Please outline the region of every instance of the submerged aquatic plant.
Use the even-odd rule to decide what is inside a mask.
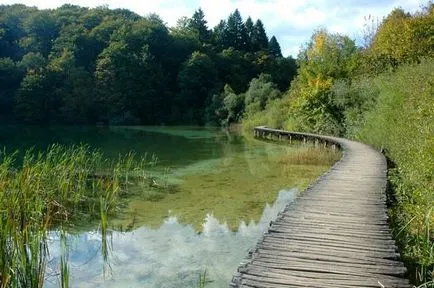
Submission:
[[[15,287],[43,287],[48,257],[47,236],[49,231],[56,230],[60,232],[60,242],[62,254],[60,260],[59,283],[61,287],[69,287],[68,251],[66,236],[67,230],[73,228],[75,223],[82,221],[101,219],[102,253],[105,261],[108,257],[108,233],[107,216],[117,211],[120,201],[120,195],[125,194],[131,185],[147,181],[146,167],[155,164],[155,157],[149,162],[144,159],[137,161],[133,153],[121,156],[115,161],[107,160],[100,151],[90,149],[87,145],[67,147],[52,144],[45,152],[36,152],[31,149],[25,152],[21,164],[18,164],[18,152],[9,154],[4,151],[0,154],[0,252],[0,288]]]

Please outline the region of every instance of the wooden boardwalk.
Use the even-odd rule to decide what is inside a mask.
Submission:
[[[240,265],[230,285],[232,287],[388,287],[410,287],[409,282],[404,276],[406,269],[399,259],[399,255],[387,223],[385,190],[386,186],[386,161],[382,155],[368,146],[357,142],[339,138],[291,132],[257,127],[254,135],[261,137],[273,137],[318,141],[322,143],[333,144],[341,147],[344,153],[342,159],[305,191],[297,200],[286,207],[270,225],[268,230],[244,263]]]

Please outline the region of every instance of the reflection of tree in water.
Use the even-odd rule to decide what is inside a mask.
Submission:
[[[178,222],[191,225],[198,231],[202,231],[202,221],[207,214],[211,213],[221,222],[226,222],[231,230],[236,231],[240,222],[258,221],[266,203],[274,203],[279,189],[300,186],[313,180],[329,167],[319,166],[293,166],[280,163],[281,156],[292,151],[296,151],[296,148],[286,145],[271,143],[266,143],[253,139],[248,139],[236,134],[227,134],[219,133],[217,137],[205,141],[214,141],[212,146],[208,146],[209,153],[216,156],[212,158],[196,161],[189,165],[173,169],[168,176],[168,183],[174,183],[176,188],[173,193],[165,193],[155,198],[151,199],[144,194],[131,200],[124,214],[112,223],[116,226],[121,226],[133,228],[143,225],[155,228],[159,227],[165,219],[172,216],[177,217]]]

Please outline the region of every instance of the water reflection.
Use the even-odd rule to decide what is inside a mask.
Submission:
[[[71,247],[69,254],[72,287],[197,287],[200,273],[207,269],[208,279],[212,281],[207,287],[226,287],[238,265],[246,256],[249,249],[253,247],[267,227],[269,222],[274,219],[277,215],[296,195],[296,189],[280,191],[276,200],[273,205],[266,204],[259,222],[241,223],[235,232],[228,228],[227,223],[221,223],[209,213],[204,220],[202,233],[197,233],[191,225],[179,224],[176,217],[170,217],[157,229],[148,228],[144,226],[131,232],[113,232],[112,251],[110,257],[110,263],[111,269],[104,275],[104,265],[100,251],[101,243],[100,235],[94,231],[68,237]],[[58,239],[54,234],[49,249],[52,258],[49,265],[49,272],[58,270],[60,252]],[[55,277],[50,277],[46,283],[46,287],[56,287],[57,283]]]

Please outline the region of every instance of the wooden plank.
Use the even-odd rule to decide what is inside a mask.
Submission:
[[[277,224],[279,223],[274,223],[269,229],[270,232],[289,233],[292,235],[311,235],[308,233],[313,233],[313,235],[321,235],[326,237],[328,236],[333,237],[337,236],[344,237],[348,237],[350,241],[354,240],[356,237],[358,241],[366,239],[371,240],[389,240],[393,241],[393,240],[390,234],[380,233],[382,232],[374,233],[361,233],[364,231],[345,230],[337,229],[333,230],[331,229],[317,228],[314,230],[304,230],[290,227]]]
[[[322,254],[305,252],[287,251],[283,249],[278,249],[270,247],[264,246],[260,246],[254,251],[258,255],[265,254],[278,256],[279,255],[288,257],[321,261],[362,264],[373,265],[373,264],[388,266],[402,266],[399,261],[387,259],[374,258],[362,257],[346,257],[346,255],[331,255],[324,250]]]
[[[369,248],[373,246],[371,243],[358,243],[356,247],[353,243],[343,242],[340,240],[333,240],[329,238],[314,238],[312,237],[308,239],[305,237],[301,237],[297,235],[293,235],[280,233],[268,233],[269,237],[272,237],[278,239],[282,239],[282,241],[294,240],[299,241],[304,241],[304,243],[311,243],[311,242],[323,244],[329,243],[337,245],[344,244],[344,243],[353,245],[354,247]],[[395,244],[393,240],[389,240],[391,241],[384,241],[375,244],[375,247],[388,249],[389,248],[394,248]]]
[[[295,269],[291,266],[284,268],[280,265],[274,265],[267,263],[264,265],[259,265],[258,262],[252,262],[252,264],[247,267],[243,273],[256,274],[261,271],[265,271],[286,276],[293,276],[303,278],[315,279],[321,281],[327,280],[335,282],[345,283],[349,283],[352,281],[356,281],[361,284],[366,283],[366,279],[371,279],[377,282],[380,282],[390,287],[396,287],[394,286],[407,282],[408,284],[408,280],[396,277],[370,273],[366,273],[362,271],[355,271],[345,270],[347,271],[340,270],[332,271],[323,267],[325,269],[309,269],[308,267]]]
[[[290,243],[290,245],[276,241],[265,240],[257,247],[264,247],[275,248],[280,250],[284,250],[290,252],[302,252],[304,251],[312,253],[312,252],[321,253],[323,250],[332,255],[341,255],[339,256],[348,255],[354,257],[360,256],[361,257],[376,258],[380,258],[384,259],[388,258],[392,255],[399,257],[399,253],[394,252],[390,251],[382,252],[378,252],[370,250],[361,249],[353,248],[349,248],[334,246],[336,247],[330,247],[327,249],[320,245],[315,245],[310,242],[308,246],[298,244]]]
[[[314,249],[317,247],[321,249],[340,249],[348,251],[353,251],[357,252],[360,251],[364,251],[376,253],[394,253],[397,251],[396,247],[386,247],[366,246],[364,247],[351,245],[346,243],[337,243],[339,244],[328,242],[319,242],[309,241],[309,247],[312,247]],[[264,237],[260,243],[269,243],[267,242],[274,243],[294,247],[306,247],[307,241],[301,241],[286,239],[286,241],[282,243],[281,239],[276,238],[272,237]]]
[[[345,271],[349,270],[358,272],[360,274],[367,273],[378,274],[391,275],[395,275],[400,277],[405,274],[407,270],[405,267],[387,266],[382,266],[374,264],[368,264],[346,263],[335,262],[313,261],[312,260],[296,258],[274,257],[273,256],[264,254],[259,258],[251,261],[254,263],[269,263],[276,264],[287,265],[296,269],[298,268],[317,269],[317,270],[322,269],[323,271],[328,269],[332,269],[332,271]]]

